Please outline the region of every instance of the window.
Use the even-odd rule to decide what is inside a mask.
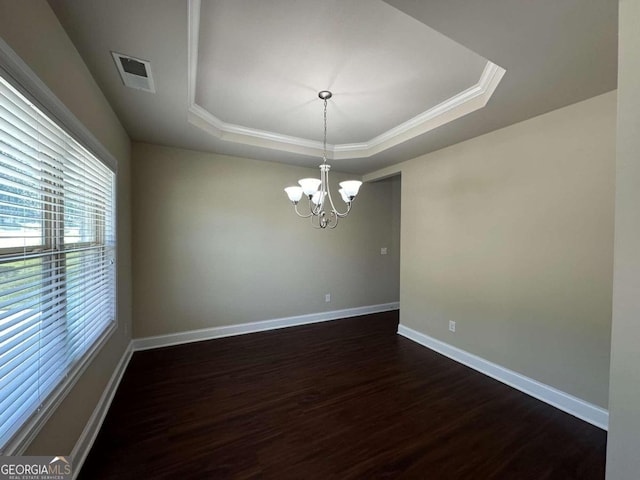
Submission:
[[[115,324],[115,174],[0,76],[0,450],[29,421],[34,419],[70,373],[76,371],[92,349]]]

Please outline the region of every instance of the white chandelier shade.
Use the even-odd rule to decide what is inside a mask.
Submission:
[[[329,186],[329,174],[330,166],[326,162],[327,126],[327,101],[333,94],[328,91],[321,91],[318,95],[324,102],[324,125],[323,162],[320,166],[320,178],[303,178],[298,181],[299,186],[291,186],[284,189],[297,215],[303,218],[311,218],[312,224],[317,228],[335,228],[338,223],[338,219],[346,217],[351,210],[352,204],[363,182],[355,180],[344,181],[339,183],[339,193],[347,208],[345,212],[339,212],[334,205]],[[308,197],[308,213],[301,213],[298,209],[298,205],[303,196]]]

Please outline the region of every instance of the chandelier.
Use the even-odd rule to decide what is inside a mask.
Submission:
[[[324,128],[323,151],[323,162],[320,166],[320,179],[314,178],[305,178],[298,181],[299,186],[291,186],[284,189],[294,207],[296,214],[303,218],[311,218],[313,227],[323,229],[328,227],[332,229],[336,227],[339,219],[347,216],[351,209],[353,201],[358,192],[362,182],[354,180],[340,182],[339,194],[346,205],[346,211],[342,213],[335,208],[329,186],[329,175],[330,165],[326,163],[327,145],[327,101],[333,96],[330,91],[323,90],[318,93],[319,98],[324,101]],[[308,213],[299,213],[298,204],[304,194],[308,199]]]

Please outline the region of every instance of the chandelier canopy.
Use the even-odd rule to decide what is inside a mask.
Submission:
[[[324,115],[323,162],[320,166],[320,178],[305,178],[298,181],[299,186],[291,186],[284,189],[294,207],[296,214],[303,218],[310,218],[314,227],[323,229],[328,227],[332,229],[336,227],[339,219],[347,216],[351,209],[354,200],[362,183],[361,181],[353,180],[340,182],[339,194],[347,207],[346,211],[341,213],[335,207],[331,195],[329,184],[329,175],[330,165],[326,163],[327,145],[327,101],[333,96],[330,91],[323,90],[318,93],[319,98],[324,101]],[[298,204],[304,194],[308,199],[308,213],[299,213]]]

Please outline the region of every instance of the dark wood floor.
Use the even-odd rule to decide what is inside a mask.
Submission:
[[[376,479],[594,479],[604,479],[606,432],[590,425],[395,334],[399,317],[394,312],[134,353],[102,429],[81,471],[80,479]]]

